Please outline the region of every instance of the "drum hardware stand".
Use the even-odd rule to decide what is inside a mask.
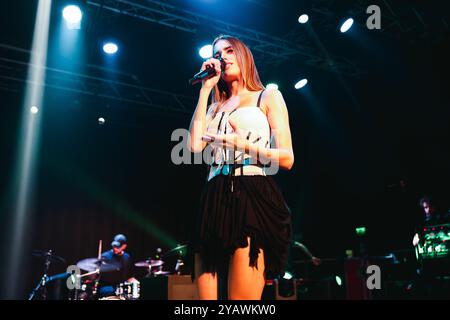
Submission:
[[[150,278],[152,275],[152,267],[150,264],[148,267],[148,271],[145,277],[148,278]]]
[[[177,260],[177,262],[175,268],[175,273],[178,275],[182,274],[181,273],[180,267],[184,265],[184,261],[181,259],[181,255]]]
[[[52,254],[52,250],[49,250],[46,256],[45,262],[44,273],[38,284],[33,290],[30,295],[28,300],[32,300],[36,294],[41,288],[43,289],[42,296],[43,300],[46,300],[47,298],[46,285],[49,279],[47,275],[51,263],[50,258]]]

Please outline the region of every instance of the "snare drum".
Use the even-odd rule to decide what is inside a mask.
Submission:
[[[136,300],[140,298],[140,284],[137,280],[132,282],[125,282],[118,285],[116,289],[116,295],[126,300]]]

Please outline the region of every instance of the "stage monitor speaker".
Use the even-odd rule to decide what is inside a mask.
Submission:
[[[142,300],[198,300],[198,292],[196,286],[192,281],[190,275],[171,275],[167,276],[160,276],[149,278],[145,278],[140,281],[140,291]]]
[[[168,278],[168,300],[199,300],[198,291],[196,285],[192,281],[190,275],[170,275]]]
[[[297,300],[297,287],[296,280],[294,279],[279,279],[275,280],[275,294],[276,300]]]
[[[262,300],[298,300],[297,291],[297,279],[289,279],[291,280],[283,279],[277,279],[273,280],[267,280],[263,292],[262,296]]]

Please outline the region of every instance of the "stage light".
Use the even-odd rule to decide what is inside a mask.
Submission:
[[[295,84],[295,89],[299,89],[305,86],[308,82],[308,80],[307,79],[303,79],[299,81]]]
[[[354,21],[352,18],[350,18],[346,20],[342,25],[340,29],[341,32],[344,33],[348,31],[352,26]]]
[[[298,22],[303,24],[307,22],[309,19],[308,15],[307,14],[303,14],[299,16],[298,21]]]
[[[336,274],[335,279],[335,280],[338,286],[341,286],[342,284],[342,279],[338,276]]]
[[[31,54],[27,74],[27,79],[23,94],[24,96],[21,115],[23,115],[18,133],[16,162],[14,163],[13,184],[11,191],[11,216],[5,216],[5,222],[10,221],[5,227],[8,231],[8,249],[3,254],[5,262],[7,262],[1,287],[3,296],[8,300],[15,300],[22,299],[24,287],[21,280],[27,269],[23,252],[27,251],[28,245],[32,242],[29,234],[30,226],[30,221],[35,213],[34,198],[36,194],[36,179],[38,175],[38,161],[40,157],[40,146],[41,118],[34,115],[38,110],[37,106],[42,105],[44,95],[45,69],[47,57],[49,30],[52,4],[52,0],[38,0],[37,8],[31,47],[31,52],[37,54]]]
[[[118,51],[118,47],[115,43],[109,42],[107,43],[105,43],[103,47],[104,52],[111,55],[116,53]]]
[[[199,50],[199,54],[203,59],[207,59],[212,57],[213,50],[212,45],[205,45]]]
[[[273,83],[270,83],[266,85],[266,89],[273,89],[277,90],[279,88],[277,84]]]
[[[290,273],[286,271],[283,277],[283,279],[289,280],[293,278],[293,275]]]
[[[101,118],[98,118],[98,124],[101,125],[105,124],[105,119],[103,117],[99,117]]]
[[[366,232],[366,228],[364,227],[357,227],[355,230],[357,235],[360,236],[364,236]]]
[[[30,109],[30,112],[33,114],[37,114],[39,110],[36,106],[32,106]]]
[[[67,5],[63,10],[63,16],[66,21],[68,29],[79,29],[82,18],[82,13],[79,7],[75,5]]]

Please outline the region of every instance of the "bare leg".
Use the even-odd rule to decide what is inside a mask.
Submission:
[[[258,269],[249,266],[250,256],[249,258],[250,245],[246,247],[237,249],[231,258],[229,267],[228,288],[228,298],[231,300],[260,300],[265,284],[265,277],[264,272],[265,268],[264,261],[264,254],[261,248],[257,263]],[[250,244],[250,237],[248,238],[248,244]]]
[[[200,300],[218,300],[218,281],[217,274],[213,273],[203,272],[202,262],[201,258],[199,254],[195,254],[195,281],[198,289],[199,295]]]

